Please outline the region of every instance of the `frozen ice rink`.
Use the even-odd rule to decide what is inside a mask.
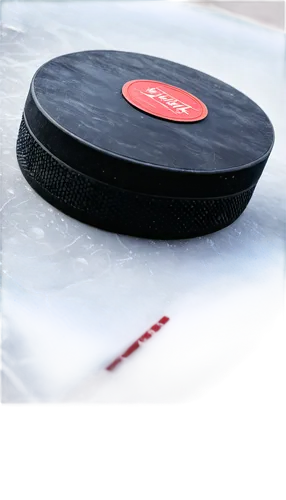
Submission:
[[[255,24],[201,6],[184,3],[140,2],[10,2],[2,4],[1,84],[0,88],[2,193],[0,203],[2,222],[2,401],[6,403],[37,402],[171,402],[191,401],[223,381],[263,344],[269,346],[282,327],[283,291],[285,247],[285,35],[280,31]],[[248,208],[234,224],[218,233],[197,239],[173,242],[144,240],[106,233],[73,220],[56,210],[38,196],[24,180],[16,160],[15,143],[26,96],[32,76],[39,66],[51,58],[64,53],[92,49],[112,49],[139,52],[165,58],[196,68],[222,80],[245,93],[264,109],[272,121],[276,134],[275,147]],[[164,315],[171,319],[153,338],[110,374],[104,368]]]

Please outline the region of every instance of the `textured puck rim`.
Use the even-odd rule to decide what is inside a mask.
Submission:
[[[72,132],[63,127],[52,118],[41,105],[38,101],[34,87],[34,83],[37,76],[43,67],[53,60],[75,54],[84,54],[93,53],[95,50],[83,51],[71,52],[51,59],[42,64],[37,70],[32,79],[30,87],[31,94],[36,107],[51,124],[76,141],[93,150],[132,164],[136,164],[141,166],[155,168],[164,172],[183,173],[200,176],[214,176],[221,175],[232,172],[245,170],[256,166],[269,157],[274,145],[275,139],[275,135],[274,128],[270,119],[263,109],[254,101],[244,93],[227,83],[203,72],[199,70],[195,70],[199,73],[208,76],[232,89],[246,97],[262,112],[268,121],[271,128],[272,136],[272,141],[270,146],[266,152],[258,158],[246,164],[228,168],[212,170],[195,170],[178,167],[174,168],[170,166],[166,166],[154,163],[142,161],[110,151],[97,145],[95,145],[81,138]],[[186,65],[155,56],[151,56],[147,54],[140,53],[142,56],[151,58],[155,57],[165,62],[171,62],[189,69]],[[114,53],[123,52],[126,54],[136,54],[136,52],[128,52],[124,51],[108,50],[108,52]],[[96,52],[106,52],[106,50],[99,50]],[[28,122],[27,117],[24,112],[27,124]],[[39,140],[38,142],[42,147],[43,145]],[[192,122],[188,124],[192,127]]]
[[[257,181],[250,184],[247,188],[239,190],[232,194],[215,195],[207,196],[188,196],[184,195],[180,196],[173,196],[161,194],[152,194],[152,197],[157,198],[167,198],[173,197],[174,199],[187,200],[191,198],[198,201],[210,199],[215,200],[228,199],[237,195],[245,193],[250,189],[256,186]],[[35,141],[46,153],[52,157],[59,163],[66,168],[78,174],[79,173],[76,169],[59,158],[48,150],[37,138],[31,130],[27,121],[25,115],[23,115],[24,120],[27,128],[30,134]],[[80,176],[81,175],[88,178],[93,182],[95,179],[91,176],[86,173],[80,172]],[[133,190],[122,187],[117,187],[118,190],[125,192],[134,192]],[[96,179],[96,182],[104,185],[109,186],[110,184],[101,180]],[[136,193],[147,196],[150,194],[144,192],[136,191]]]

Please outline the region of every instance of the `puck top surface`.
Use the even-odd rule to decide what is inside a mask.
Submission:
[[[272,124],[262,109],[246,96],[232,87],[206,74],[191,68],[159,58],[140,54],[112,51],[89,51],[63,55],[44,64],[34,76],[25,110],[28,123],[38,124],[44,116],[45,124],[39,127],[39,137],[34,124],[30,129],[41,144],[60,160],[74,167],[73,161],[83,166],[82,154],[90,155],[92,150],[97,154],[123,160],[125,171],[122,187],[131,187],[131,180],[140,187],[140,178],[147,187],[146,174],[157,175],[161,170],[175,172],[205,174],[222,173],[252,166],[268,157],[272,148],[274,137]],[[176,87],[181,94],[173,95],[170,87],[171,98],[177,98],[175,110],[182,110],[182,104],[192,104],[182,98],[183,93],[190,95],[199,103],[199,114],[193,122],[172,121],[165,117],[152,114],[142,106],[128,102],[123,89],[135,80],[150,81],[145,89],[155,91],[159,84]],[[117,183],[117,169],[110,165],[112,172],[109,176],[91,160],[88,167],[80,166],[86,174],[97,177],[96,170],[100,171],[98,178],[104,181]],[[55,129],[44,133],[46,123]],[[59,131],[61,137],[57,140],[54,131]],[[156,106],[163,110],[161,100]],[[139,166],[135,176],[134,163]],[[169,89],[160,87],[167,95]],[[33,110],[29,110],[29,102],[33,104]],[[68,144],[62,144],[67,138]],[[158,177],[157,184],[162,183]],[[76,148],[81,148],[80,154]]]

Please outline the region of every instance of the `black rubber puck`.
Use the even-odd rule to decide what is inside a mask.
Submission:
[[[143,237],[164,239],[193,237],[217,231],[231,224],[247,206],[273,147],[274,135],[272,124],[260,107],[242,93],[222,82],[197,70],[154,57],[139,54],[113,51],[88,51],[61,56],[44,64],[34,76],[25,106],[17,143],[17,156],[23,174],[34,189],[50,203],[67,214],[81,221],[109,231]]]

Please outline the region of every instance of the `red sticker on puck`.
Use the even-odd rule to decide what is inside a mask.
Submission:
[[[168,84],[151,80],[135,80],[125,83],[122,89],[122,94],[128,102],[137,108],[147,113],[157,117],[171,121],[182,122],[193,122],[202,120],[207,116],[208,110],[206,106],[201,100],[184,90]]]

